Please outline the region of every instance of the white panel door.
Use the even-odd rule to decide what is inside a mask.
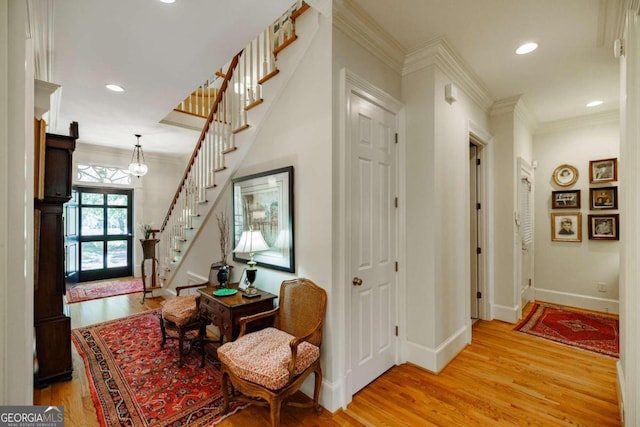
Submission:
[[[355,393],[395,364],[396,286],[395,262],[396,258],[396,148],[395,144],[396,118],[394,114],[352,93],[351,98],[349,143],[351,156],[350,160],[351,186],[350,190],[351,246],[351,270],[352,274],[351,295],[351,343],[352,393]]]

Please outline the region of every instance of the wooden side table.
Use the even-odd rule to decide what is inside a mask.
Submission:
[[[156,265],[158,261],[156,257],[156,246],[160,240],[153,238],[151,239],[139,239],[143,249],[143,259],[141,264],[141,268],[143,287],[143,294],[141,304],[143,304],[147,293],[152,293],[154,289],[160,288],[156,283]],[[147,260],[151,261],[151,285],[149,288],[146,284],[145,263]]]
[[[218,327],[221,335],[220,340],[234,341],[239,334],[240,329],[239,318],[259,313],[273,309],[274,300],[278,297],[275,295],[258,289],[260,296],[255,298],[243,298],[241,290],[230,296],[216,296],[212,293],[219,289],[216,287],[205,287],[197,290],[201,294],[200,306],[205,309],[205,314],[214,326]],[[262,319],[266,321],[264,323],[256,322],[255,328],[260,329],[268,326],[272,326],[272,319]],[[232,284],[228,287],[232,289],[237,289],[238,284]]]

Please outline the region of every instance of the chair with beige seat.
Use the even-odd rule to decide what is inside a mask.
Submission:
[[[176,287],[177,294],[176,298],[169,299],[163,302],[160,318],[160,326],[162,334],[161,349],[168,339],[177,339],[179,352],[178,364],[181,368],[183,362],[184,348],[184,343],[190,343],[189,351],[192,343],[198,342],[202,350],[201,363],[201,367],[204,367],[205,358],[204,345],[204,341],[206,333],[206,318],[201,315],[199,307],[199,295],[190,295],[180,296],[180,291],[186,287]]]
[[[304,381],[311,373],[315,373],[315,384],[313,401],[305,404],[293,402],[286,402],[292,406],[314,407],[319,414],[321,410],[318,400],[322,379],[320,352],[327,297],[326,291],[307,279],[299,278],[281,283],[279,298],[279,306],[273,310],[242,318],[240,334],[236,341],[226,343],[218,349],[218,358],[220,359],[224,397],[224,412],[228,409],[231,397],[228,381],[242,394],[237,399],[257,404],[270,406],[271,426],[278,426],[280,422],[280,408],[285,400],[296,393]],[[274,316],[274,327],[246,334],[247,323],[269,316]]]

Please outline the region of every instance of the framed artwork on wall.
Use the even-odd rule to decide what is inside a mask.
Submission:
[[[568,242],[582,242],[582,229],[581,220],[582,216],[580,212],[573,212],[569,213],[551,213],[551,241]]]
[[[618,209],[618,198],[617,187],[601,187],[599,188],[590,188],[590,209],[593,210]]]
[[[562,164],[555,169],[552,175],[552,178],[555,184],[561,187],[567,187],[572,185],[576,183],[579,176],[578,170],[574,166],[566,164]]]
[[[552,209],[579,209],[581,206],[581,190],[569,190],[567,191],[552,191]]]
[[[596,183],[617,182],[617,158],[611,158],[609,159],[603,159],[591,161],[590,160],[589,165],[590,183]]]
[[[232,194],[232,231],[233,258],[236,261],[248,263],[250,259],[250,252],[253,253],[253,260],[259,265],[268,268],[290,272],[294,272],[293,197],[293,166],[233,179]],[[238,251],[238,246],[243,237],[242,245],[248,252]],[[247,236],[251,236],[252,243],[247,245]]]
[[[608,215],[588,215],[589,226],[588,233],[590,240],[619,240],[619,214],[610,214]]]

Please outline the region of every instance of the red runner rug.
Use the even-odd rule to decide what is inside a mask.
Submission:
[[[586,350],[618,358],[619,354],[619,323],[618,316],[591,312],[587,312],[561,306],[541,302],[534,304],[529,315],[518,324],[514,329],[524,333]]]
[[[101,426],[207,426],[213,425],[247,405],[232,402],[228,414],[222,414],[223,399],[220,372],[208,360],[204,368],[200,368],[200,356],[196,350],[184,357],[183,366],[178,368],[178,357],[177,340],[169,340],[161,350],[161,336],[158,314],[160,310],[152,310],[123,318],[72,330],[72,339],[84,361],[92,398]]]
[[[119,295],[139,292],[143,291],[142,279],[135,279],[133,280],[117,280],[105,282],[103,281],[92,283],[81,284],[74,287],[66,292],[66,300],[67,304]]]

